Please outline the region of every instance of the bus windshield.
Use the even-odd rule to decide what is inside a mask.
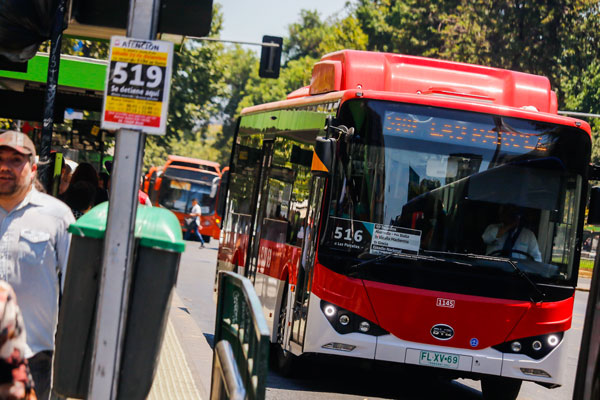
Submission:
[[[170,210],[185,213],[190,213],[192,206],[192,199],[197,199],[203,215],[212,215],[215,211],[215,194],[216,190],[212,187],[211,183],[186,181],[166,176],[163,176],[159,197],[159,204],[164,207]],[[214,178],[218,179],[215,175]]]
[[[322,228],[321,253],[333,252],[346,259],[346,265],[356,265],[358,260],[389,254],[417,258],[421,256],[467,261],[472,268],[494,268],[514,271],[507,259],[535,280],[561,283],[571,278],[576,255],[576,233],[581,231],[582,193],[588,160],[581,157],[590,146],[589,136],[576,128],[528,120],[456,110],[372,100],[355,100],[347,103],[340,113],[340,123],[355,128],[355,134],[339,140],[337,160],[331,186],[329,218]]]

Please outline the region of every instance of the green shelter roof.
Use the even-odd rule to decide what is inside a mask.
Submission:
[[[63,86],[102,92],[104,91],[107,65],[106,61],[74,56],[61,55],[58,85]],[[48,61],[49,59],[48,54],[39,53],[28,61],[27,72],[19,72],[0,70],[0,78],[6,78],[41,83],[46,85],[47,79]]]

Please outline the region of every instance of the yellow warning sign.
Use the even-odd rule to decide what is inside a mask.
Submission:
[[[166,124],[170,83],[173,46],[170,42],[146,40],[114,36],[111,39],[111,51],[109,59],[109,67],[105,92],[102,119],[102,127],[108,129],[133,128],[142,130],[146,133],[164,135],[166,128]]]
[[[142,100],[130,98],[107,96],[106,101],[106,110],[117,112],[138,114],[159,117],[161,117],[162,103],[153,101]]]
[[[141,64],[161,66],[162,67],[166,67],[168,58],[168,53],[164,52],[157,52],[124,48],[114,48],[112,52],[111,61],[128,63],[133,64]]]

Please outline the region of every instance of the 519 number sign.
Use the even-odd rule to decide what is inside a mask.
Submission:
[[[132,65],[122,62],[114,62],[114,68],[111,64],[112,81],[111,79],[113,85],[122,85],[127,84],[136,87],[145,87],[153,89],[160,87],[164,82],[164,72],[165,68],[154,65],[148,66],[149,65],[137,64]]]
[[[109,129],[122,127],[139,128],[150,134],[164,134],[171,72],[172,54],[172,43],[159,41],[142,40],[120,37],[113,37],[111,41],[110,68],[108,72],[102,126]]]

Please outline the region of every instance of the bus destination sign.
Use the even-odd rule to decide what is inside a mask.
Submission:
[[[341,250],[362,251],[368,250],[370,254],[380,255],[401,253],[406,254],[418,254],[421,243],[421,231],[397,226],[378,224],[363,221],[334,217],[330,217],[332,222],[328,227],[328,232],[326,236],[330,245]]]
[[[149,134],[164,135],[167,117],[173,50],[173,44],[169,42],[152,40],[142,40],[117,36],[112,36],[109,63],[109,71],[107,75],[102,118],[102,128],[109,129],[129,128],[141,130]]]

